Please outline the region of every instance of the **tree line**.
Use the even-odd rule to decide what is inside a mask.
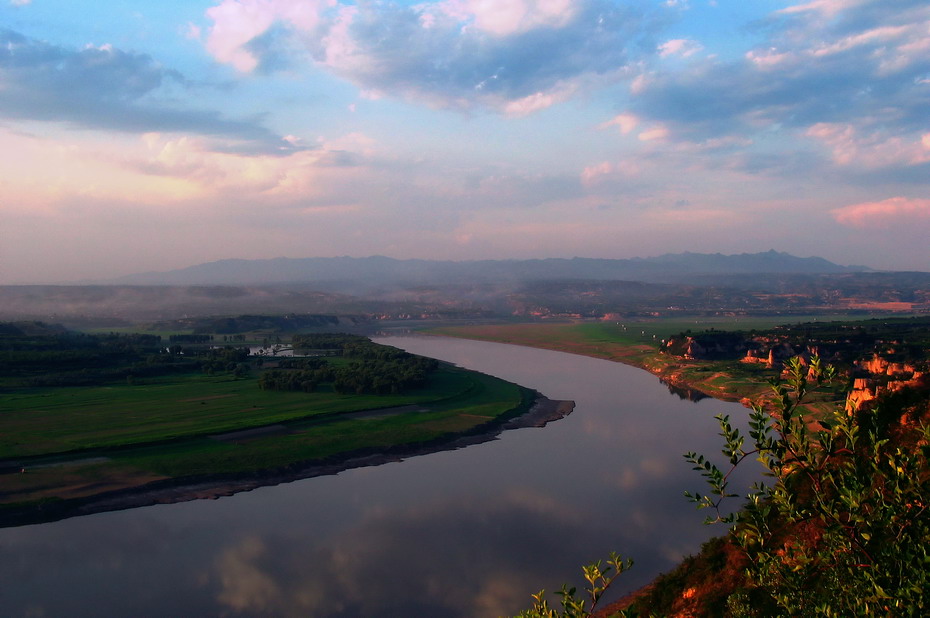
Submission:
[[[234,348],[228,345],[221,348],[188,347],[180,345],[175,335],[170,346],[164,346],[161,336],[148,334],[87,334],[49,327],[30,334],[10,323],[0,323],[0,382],[9,386],[37,386],[42,387],[91,386],[122,380],[130,382],[134,379],[200,371],[211,374],[227,372],[242,375],[248,373],[249,348]]]
[[[259,378],[259,387],[265,390],[275,390],[313,392],[322,384],[330,384],[334,391],[343,394],[394,394],[426,385],[430,375],[438,366],[438,361],[410,354],[393,347],[376,344],[367,338],[354,335],[331,334],[296,335],[291,340],[295,349],[309,349],[335,352],[343,358],[351,359],[350,363],[338,365],[329,363],[325,358],[284,359],[278,363],[278,368],[264,371]]]

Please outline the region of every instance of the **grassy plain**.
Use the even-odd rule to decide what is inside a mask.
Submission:
[[[768,380],[776,374],[762,366],[726,361],[688,360],[660,353],[659,347],[664,339],[691,330],[698,332],[713,328],[720,330],[764,330],[785,323],[785,318],[776,316],[751,318],[647,319],[631,321],[551,323],[461,326],[431,329],[430,333],[535,347],[583,355],[620,362],[648,370],[669,384],[696,389],[715,398],[728,401],[757,400],[770,395]],[[815,401],[836,400],[836,393],[832,390],[825,390],[814,397]],[[792,316],[792,321],[807,321],[803,316]],[[829,318],[818,316],[821,321]]]
[[[274,470],[318,460],[324,461],[360,452],[367,453],[428,442],[477,430],[480,426],[528,407],[534,395],[521,387],[485,375],[453,368],[441,368],[434,373],[426,387],[397,395],[342,395],[323,388],[313,393],[259,390],[256,377],[236,379],[229,376],[190,375],[103,386],[8,390],[0,394],[0,510],[63,499],[84,498],[113,490],[139,487],[153,481]],[[258,428],[269,430],[228,436],[220,435]],[[388,409],[382,414],[365,412]]]
[[[393,407],[448,399],[470,389],[473,381],[446,369],[438,373],[428,387],[404,395],[342,395],[322,389],[315,393],[264,391],[258,388],[255,379],[237,379],[227,376],[191,375],[154,380],[132,385],[121,384],[92,387],[26,389],[0,395],[0,416],[4,431],[0,437],[0,459],[73,452],[85,449],[129,446],[213,433],[223,433],[257,426],[368,409]]]

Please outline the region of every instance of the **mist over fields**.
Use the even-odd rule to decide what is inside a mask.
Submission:
[[[693,312],[706,314],[825,311],[922,311],[930,309],[930,272],[877,272],[861,266],[841,266],[817,257],[803,258],[771,251],[763,253],[735,255],[682,253],[644,259],[618,260],[576,258],[572,259],[455,261],[398,260],[384,257],[247,260],[223,260],[172,271],[140,274],[86,285],[3,286],[0,290],[0,318],[56,321],[87,326],[239,314],[323,314],[353,316],[354,323],[384,319],[455,319],[584,317],[602,318],[614,315],[664,315]]]

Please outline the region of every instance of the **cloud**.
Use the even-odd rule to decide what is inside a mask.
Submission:
[[[121,199],[136,205],[159,204],[169,208],[172,203],[190,196],[197,191],[186,179],[167,176],[146,175],[127,167],[126,160],[139,145],[135,138],[118,139],[111,135],[101,136],[90,132],[82,134],[79,139],[62,139],[50,140],[0,129],[0,141],[4,146],[0,155],[0,185],[4,196],[0,208],[4,216],[29,212],[32,216],[47,217],[50,222],[57,216],[73,217],[74,210],[62,204],[87,201],[103,203]]]
[[[48,140],[41,137],[20,135],[0,127],[0,140],[5,145],[0,155],[0,186],[5,199],[0,202],[0,213],[29,212],[50,218],[73,215],[71,204],[78,202],[93,204],[85,214],[92,215],[111,210],[107,204],[122,203],[127,212],[155,208],[177,215],[179,209],[190,208],[203,215],[229,214],[233,204],[263,204],[266,211],[308,208],[352,207],[366,185],[379,182],[378,171],[372,169],[378,146],[362,134],[350,134],[334,140],[318,142],[311,150],[298,145],[285,154],[242,154],[218,140],[194,134],[187,135],[152,133],[115,139],[111,134],[87,131],[71,139]]]
[[[341,192],[344,199],[349,200],[358,190],[347,190],[354,184],[359,186],[358,175],[372,172],[369,167],[376,156],[377,145],[364,134],[351,134],[332,140],[320,142],[311,149],[301,147],[299,139],[289,136],[288,143],[297,142],[297,147],[284,155],[247,153],[247,157],[233,150],[226,152],[214,142],[198,136],[169,136],[152,133],[142,136],[143,148],[132,155],[121,154],[123,168],[148,176],[159,177],[185,183],[191,189],[186,198],[199,197],[212,200],[222,197],[237,200],[260,200],[268,207],[300,203],[305,207],[331,207],[335,192]]]
[[[537,92],[522,98],[513,101],[505,102],[503,109],[504,113],[511,116],[523,116],[528,115],[569,99],[576,89],[572,84],[566,84],[564,85],[556,85],[550,93]]]
[[[895,197],[880,201],[860,203],[832,210],[831,214],[841,224],[854,227],[884,227],[896,222],[930,219],[930,199],[920,199],[901,197]]]
[[[677,55],[687,58],[702,50],[703,46],[697,41],[686,39],[674,39],[666,42],[659,46],[658,50],[661,58]]]
[[[923,81],[930,72],[930,5],[914,0],[889,3],[878,0],[845,1],[821,0],[777,11],[763,23],[769,38],[737,59],[708,58],[695,61],[683,69],[678,66],[649,66],[631,86],[630,112],[644,119],[663,123],[682,139],[695,141],[725,135],[749,135],[791,131],[802,135],[820,123],[847,124],[859,135],[882,142],[893,139],[914,142],[927,130],[926,119],[930,114],[930,91]],[[684,38],[665,43],[659,49],[660,55],[671,55],[689,49]]]
[[[492,2],[485,0],[450,0],[406,6],[394,3],[365,3],[346,5],[320,0],[301,4],[305,13],[295,16],[287,10],[293,4],[274,0],[226,0],[206,13],[213,23],[206,45],[213,57],[242,71],[256,71],[267,63],[266,53],[255,42],[270,38],[288,40],[277,47],[291,50],[298,40],[315,64],[357,85],[364,93],[396,97],[443,108],[466,109],[485,107],[516,116],[547,108],[574,95],[582,87],[614,81],[623,76],[647,29],[645,14],[635,4],[620,6],[604,0],[511,0]]]
[[[147,55],[123,52],[109,45],[95,46],[89,45],[79,50],[69,50],[26,37],[10,30],[0,30],[0,64],[5,76],[5,91],[12,89],[25,96],[33,93],[54,92],[59,94],[70,93],[71,99],[80,101],[86,99],[118,101],[135,100],[161,86],[164,80],[171,78],[180,79],[179,75],[161,68]]]
[[[268,552],[266,544],[260,537],[250,536],[243,539],[238,545],[227,549],[216,559],[216,570],[219,576],[221,587],[217,599],[221,604],[239,612],[250,610],[262,613],[267,612],[282,595],[280,587],[273,578],[261,570],[258,565]]]
[[[817,123],[807,130],[806,135],[822,142],[831,149],[834,163],[841,166],[854,165],[861,169],[877,169],[896,166],[916,166],[930,162],[930,134],[901,137],[887,135],[882,131],[862,133],[853,125],[848,123]]]
[[[541,25],[539,20],[506,29],[499,25],[490,37],[485,29],[447,14],[435,16],[430,27],[424,27],[417,10],[393,5],[370,5],[350,14],[341,31],[334,32],[316,54],[330,69],[365,89],[374,90],[403,98],[423,101],[438,107],[465,108],[483,106],[513,114],[524,114],[543,109],[565,99],[586,80],[613,79],[628,62],[628,49],[642,20],[635,12],[592,1],[577,3],[571,13],[559,13],[558,26]],[[483,24],[480,14],[474,19]]]
[[[777,11],[777,13],[786,14],[792,14],[808,12],[816,12],[831,17],[840,11],[861,4],[867,0],[814,0],[805,4],[791,6]]]
[[[523,604],[535,582],[555,579],[557,570],[547,558],[565,553],[548,531],[557,526],[585,544],[593,544],[590,522],[574,510],[555,503],[547,496],[524,491],[500,496],[494,506],[476,505],[474,501],[442,502],[405,510],[380,508],[323,542],[312,542],[284,533],[248,537],[224,548],[204,578],[224,612],[282,616],[394,615],[399,616],[507,616]],[[414,594],[397,594],[412,582],[429,582]],[[443,547],[443,568],[436,569],[436,547]],[[395,560],[402,553],[404,561]]]
[[[82,128],[138,132],[154,131],[191,133],[240,139],[251,143],[250,149],[273,153],[283,148],[280,138],[254,120],[229,120],[216,111],[174,107],[160,101],[159,96],[169,88],[190,86],[180,73],[163,67],[148,55],[124,51],[109,45],[69,49],[27,37],[9,30],[0,30],[0,77],[4,86],[0,89],[0,116],[10,119],[63,122]]]
[[[582,184],[587,188],[590,188],[598,183],[615,181],[619,179],[625,182],[635,178],[645,171],[645,167],[640,160],[633,158],[619,160],[615,162],[605,161],[586,167],[580,175]]]
[[[571,20],[578,8],[577,3],[567,0],[447,0],[437,4],[433,12],[426,13],[432,17],[437,12],[474,25],[478,29],[499,36],[507,36],[541,27],[561,27]]]
[[[626,135],[633,131],[639,123],[639,119],[633,114],[627,113],[623,113],[616,116],[611,120],[599,125],[599,129],[605,129],[614,126],[618,126],[621,134]]]
[[[615,169],[614,164],[608,161],[605,161],[600,163],[587,167],[582,171],[581,178],[583,184],[588,185],[598,181],[601,178],[609,176],[613,174]]]
[[[642,132],[638,135],[638,139],[641,141],[663,140],[669,136],[669,131],[667,127],[661,126],[656,126]]]
[[[321,13],[324,9],[335,5],[335,0],[306,0],[302,2],[293,2],[289,0],[226,0],[207,10],[206,15],[213,23],[209,31],[205,45],[209,53],[220,62],[231,64],[239,71],[248,72],[255,70],[260,64],[261,51],[248,46],[267,32],[277,23],[285,23],[300,31],[312,32],[320,22]]]

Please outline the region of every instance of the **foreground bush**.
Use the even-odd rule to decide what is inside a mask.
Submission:
[[[923,425],[906,427],[893,442],[873,429],[863,430],[855,418],[838,409],[819,422],[805,416],[802,404],[810,388],[830,380],[834,373],[815,358],[808,369],[797,358],[787,363],[788,379],[771,385],[776,398],[776,413],[769,416],[761,403],[754,405],[750,416],[749,445],[725,415],[718,417],[729,467],[725,472],[703,455],[688,452],[685,456],[707,481],[709,492],[687,493],[690,500],[714,513],[705,521],[731,525],[730,540],[746,554],[748,585],[729,595],[726,614],[733,616],[789,615],[794,616],[925,615],[930,607],[930,428]],[[614,580],[601,578],[589,591],[591,607],[571,589],[562,589],[562,610],[551,609],[539,593],[533,608],[520,615],[525,618],[588,617],[604,589]],[[754,485],[745,495],[745,504],[739,512],[725,514],[725,502],[739,496],[728,484],[732,472],[750,457],[762,463],[768,482]],[[614,577],[622,570],[620,560],[613,556]],[[635,615],[631,609],[615,615]]]

